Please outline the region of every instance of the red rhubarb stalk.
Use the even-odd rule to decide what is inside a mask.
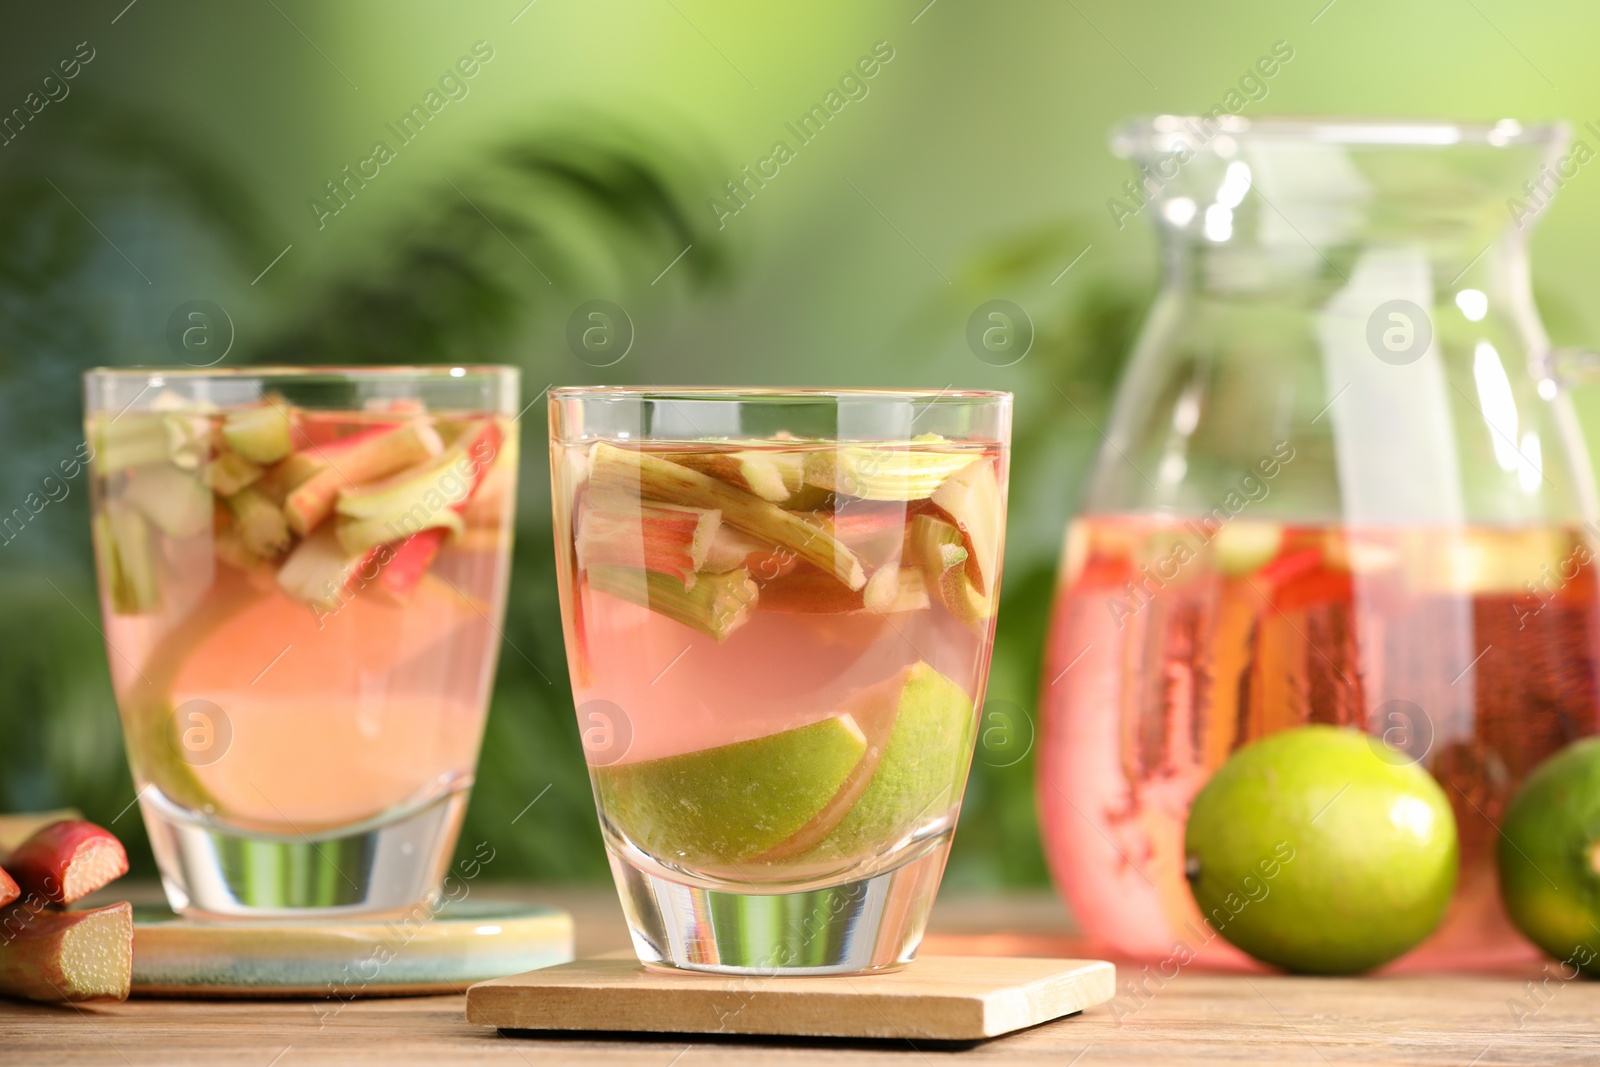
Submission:
[[[331,515],[341,489],[388,476],[439,454],[444,447],[437,432],[426,423],[414,423],[376,435],[340,451],[327,468],[313,475],[289,494],[285,502],[285,514],[292,531],[303,536]]]
[[[70,904],[110,883],[128,871],[128,861],[123,846],[112,834],[98,826],[82,820],[62,820],[40,829],[21,844],[6,861],[6,867],[31,902],[35,899],[55,904]]]
[[[60,912],[34,909],[20,903],[0,912],[0,994],[47,1002],[126,999],[131,986],[133,943],[131,905],[125,902],[93,910]]]
[[[613,494],[590,493],[580,516],[576,543],[579,563],[584,569],[602,566],[630,567],[674,576],[687,589],[694,585],[696,571],[705,565],[709,550],[721,524],[718,510],[626,499]]]

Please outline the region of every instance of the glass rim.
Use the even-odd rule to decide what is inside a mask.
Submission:
[[[1008,391],[957,389],[918,389],[795,387],[671,386],[563,386],[549,389],[550,399],[601,399],[605,398],[672,401],[695,400],[729,402],[743,400],[791,399],[805,401],[833,399],[854,399],[929,403],[940,402],[958,402],[1011,401],[1014,395]]]
[[[508,364],[377,365],[312,365],[302,366],[269,364],[265,365],[223,368],[215,367],[164,366],[160,365],[89,368],[83,372],[84,379],[147,379],[157,377],[174,379],[239,378],[263,378],[268,379],[334,377],[353,379],[405,379],[454,381],[511,376],[520,378],[521,368]]]
[[[1491,123],[1427,119],[1322,116],[1268,116],[1252,119],[1234,115],[1184,115],[1162,114],[1131,118],[1112,129],[1111,149],[1124,158],[1144,147],[1152,147],[1167,139],[1194,132],[1197,124],[1209,124],[1215,127],[1202,146],[1218,133],[1240,140],[1309,142],[1353,146],[1424,149],[1476,145],[1498,148],[1520,145],[1556,145],[1569,139],[1571,126],[1562,121],[1525,124],[1510,118]]]

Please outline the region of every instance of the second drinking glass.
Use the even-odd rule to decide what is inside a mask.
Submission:
[[[555,389],[551,395],[553,487],[558,569],[574,698],[606,844],[638,954],[646,963],[722,973],[827,975],[898,966],[915,954],[942,873],[967,775],[990,656],[1003,543],[1010,396],[996,393],[593,389]]]

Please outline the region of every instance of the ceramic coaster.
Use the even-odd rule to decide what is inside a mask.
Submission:
[[[586,960],[473,985],[467,992],[467,1020],[505,1030],[752,1034],[817,1037],[974,1041],[1041,1024],[1110,1000],[1114,994],[1115,968],[1107,961],[1000,957],[925,956],[899,971],[865,975],[777,978],[694,974],[647,969],[631,957],[620,956]]]
[[[573,958],[573,923],[567,912],[547,907],[475,899],[447,905],[435,915],[420,907],[418,917],[383,921],[287,920],[202,922],[179,917],[162,907],[135,907],[133,995],[201,997],[351,997],[460,992],[473,982],[566,962]]]

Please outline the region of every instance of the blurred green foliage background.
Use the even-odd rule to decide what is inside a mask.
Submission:
[[[1441,0],[1375,6],[1367,0],[1115,4],[1111,0],[766,4],[705,0],[252,3],[99,0],[8,10],[0,40],[0,116],[24,107],[0,148],[0,516],[12,513],[81,442],[80,372],[98,364],[173,364],[166,324],[178,305],[201,298],[226,308],[234,333],[226,363],[510,361],[522,366],[527,400],[552,383],[774,384],[1001,388],[1018,394],[1006,584],[990,696],[1033,710],[1056,555],[1124,355],[1154,283],[1155,247],[1141,220],[1119,227],[1107,205],[1129,174],[1105,148],[1107,129],[1127,115],[1211,109],[1280,41],[1294,53],[1242,114],[1321,113],[1570,121],[1593,147],[1600,69],[1589,60],[1600,11],[1584,4]],[[76,805],[125,836],[148,874],[98,632],[83,478],[0,548],[0,810]],[[498,877],[601,880],[605,869],[566,685],[551,552],[541,405],[527,415],[514,585],[484,758],[464,840],[494,842]],[[1007,767],[977,766],[949,871],[953,885],[1027,884],[1044,880],[1033,811],[1031,758]],[[1557,343],[1600,338],[1600,305],[1583,297],[1600,222],[1600,179],[1584,171],[1556,196],[1535,237],[1536,289]],[[590,298],[626,307],[637,337],[622,363],[599,370],[575,358],[563,338],[568,315]],[[1026,308],[1039,335],[1026,359],[1003,369],[977,360],[964,339],[968,316],[995,297]],[[325,186],[370,157],[382,138],[395,156],[337,204]],[[388,129],[432,90],[445,102],[406,144]],[[809,140],[790,129],[833,91],[843,103]],[[724,186],[750,166],[771,175],[734,201]],[[463,57],[488,53],[472,76],[442,81]],[[550,785],[529,817],[511,820]]]

